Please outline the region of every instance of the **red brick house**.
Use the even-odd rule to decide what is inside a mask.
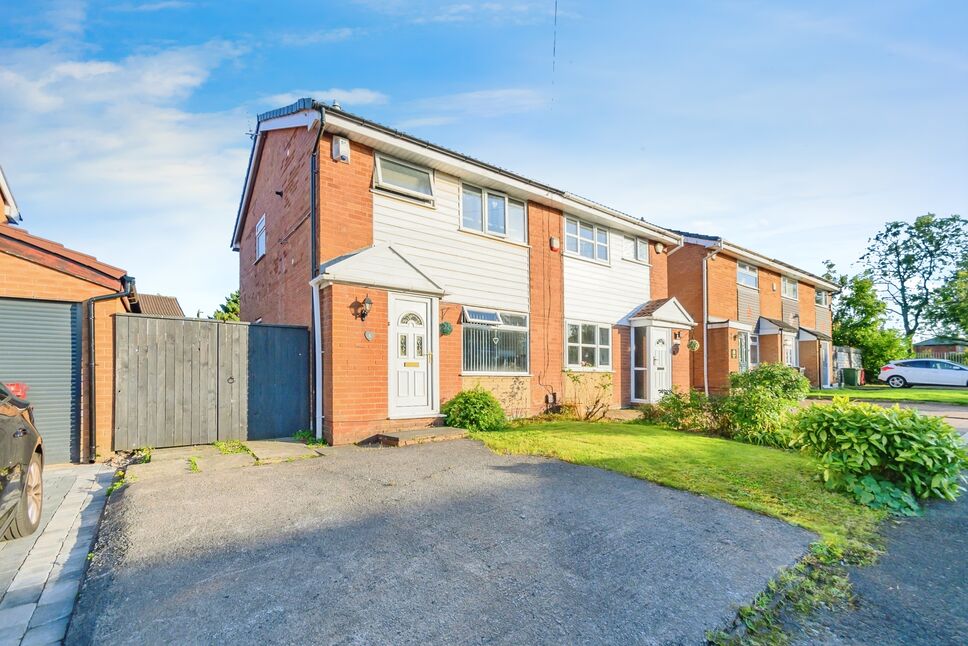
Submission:
[[[695,321],[668,289],[668,261],[683,242],[680,235],[593,202],[305,98],[294,104],[260,116],[232,241],[240,257],[241,319],[253,322],[300,324],[313,328],[317,433],[336,444],[363,440],[382,431],[440,423],[440,405],[462,389],[482,387],[492,391],[511,415],[535,415],[558,403],[580,402],[608,382],[612,406],[654,401],[672,386],[690,387],[690,359],[686,349]]]
[[[691,387],[719,393],[728,387],[730,373],[746,371],[760,363],[780,363],[801,368],[814,387],[830,386],[832,379],[831,296],[839,290],[837,285],[803,270],[736,245],[719,237],[680,232],[684,237],[684,246],[669,255],[670,294],[676,297],[699,324],[694,333],[703,347],[691,357]]]
[[[944,336],[939,336],[918,342],[913,345],[914,351],[919,354],[928,354],[941,357],[951,354],[959,354],[968,352],[968,339]]]

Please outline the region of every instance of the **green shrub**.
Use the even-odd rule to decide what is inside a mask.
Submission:
[[[874,500],[882,493],[890,499],[900,498],[894,491],[881,492],[883,482],[889,483],[919,499],[936,498],[954,500],[962,489],[960,483],[962,470],[968,468],[968,454],[957,432],[941,418],[924,415],[913,409],[883,408],[873,404],[851,402],[845,397],[837,397],[831,405],[815,405],[801,411],[797,417],[793,439],[794,444],[817,456],[826,483],[832,488],[853,492],[862,502],[880,504],[892,508],[888,499]],[[864,477],[869,475],[878,484],[877,488]]]
[[[691,390],[686,394],[674,389],[663,395],[658,404],[658,420],[662,423],[677,430],[685,431],[708,432],[716,430],[712,413],[712,409],[709,399],[702,391]]]
[[[753,369],[744,373],[730,373],[730,390],[740,389],[745,390],[754,389],[764,389],[778,399],[790,401],[798,401],[804,398],[810,391],[809,380],[796,369],[782,364],[772,363],[764,363]]]
[[[741,389],[731,389],[730,393],[715,403],[714,416],[719,432],[728,437],[753,444],[784,448],[789,447],[790,439],[788,412],[793,404],[788,400],[779,398],[770,389],[759,387]]]
[[[493,431],[503,429],[506,425],[506,416],[499,402],[491,393],[481,389],[462,391],[443,405],[442,412],[445,416],[447,425],[474,431]]]

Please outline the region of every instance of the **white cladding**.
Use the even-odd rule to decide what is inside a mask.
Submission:
[[[435,178],[436,201],[433,207],[374,191],[374,242],[389,244],[446,291],[445,301],[523,312],[529,312],[529,251],[527,247],[460,230],[459,183],[457,179],[438,172]]]
[[[566,319],[615,324],[629,325],[628,318],[650,299],[650,267],[642,263],[622,259],[623,235],[612,230],[609,236],[609,265],[565,254],[564,261],[564,311]]]

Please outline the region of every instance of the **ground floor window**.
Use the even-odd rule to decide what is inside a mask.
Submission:
[[[465,307],[463,311],[462,337],[463,353],[463,373],[473,373],[527,374],[529,368],[529,338],[528,315],[524,314]]]
[[[595,323],[576,321],[566,321],[566,365],[570,368],[611,368],[611,326]]]
[[[746,332],[739,332],[738,336],[739,350],[738,348],[739,360],[739,366],[740,372],[746,372],[756,367],[759,362],[759,340],[758,335]]]

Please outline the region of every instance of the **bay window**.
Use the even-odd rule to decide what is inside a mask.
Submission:
[[[526,218],[524,202],[512,199],[501,193],[476,187],[468,184],[462,184],[461,217],[461,228],[466,230],[485,233],[517,242],[526,242]]]
[[[567,321],[566,326],[566,365],[570,368],[602,368],[607,369],[611,367],[611,325],[574,321]]]
[[[480,308],[464,307],[462,315],[462,369],[464,373],[490,374],[494,373],[507,374],[527,374],[529,367],[529,338],[528,315]]]

